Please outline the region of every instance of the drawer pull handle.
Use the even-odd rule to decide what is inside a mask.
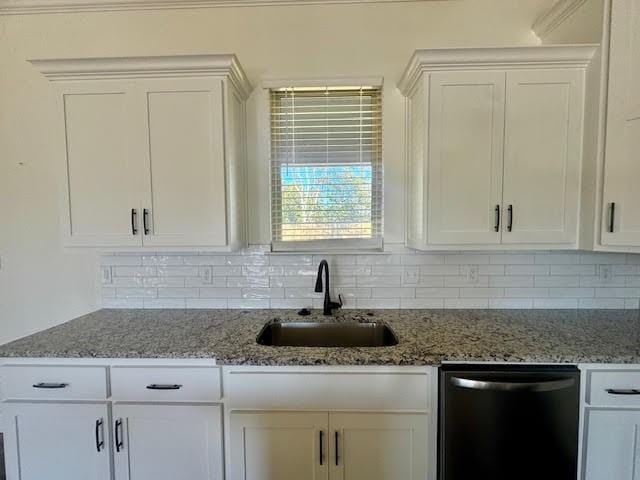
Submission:
[[[335,457],[335,465],[338,466],[339,464],[339,432],[337,431],[335,431]]]
[[[178,390],[183,387],[181,386],[183,385],[175,384],[151,384],[146,386],[147,389],[152,390]]]
[[[117,419],[115,423],[115,429],[114,427],[115,435],[115,440],[116,452],[120,452],[120,451],[123,447],[124,446],[122,438],[122,419]]]
[[[51,383],[41,382],[39,383],[33,384],[33,388],[46,389],[62,389],[67,387],[69,385],[66,383]]]
[[[104,444],[104,424],[103,419],[98,419],[95,423],[95,439],[97,452],[100,452]]]
[[[613,395],[640,395],[640,389],[606,389],[606,393]]]
[[[320,443],[319,450],[320,458],[319,458],[321,467],[323,465],[324,453],[323,445],[324,441],[324,432],[320,429],[319,436],[319,445]]]

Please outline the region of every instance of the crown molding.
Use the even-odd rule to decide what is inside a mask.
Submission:
[[[264,78],[262,82],[262,88],[269,89],[306,87],[357,86],[382,87],[384,81],[383,77],[366,76],[368,77],[335,76],[327,78],[294,78],[280,77],[274,78],[272,77]]]
[[[553,6],[553,7],[538,18],[534,23],[532,29],[538,38],[543,39],[576,12],[582,5],[586,3],[586,0],[558,0]]]
[[[399,82],[398,87],[404,95],[408,95],[417,81],[424,72],[457,70],[510,69],[539,67],[546,68],[562,68],[571,67],[586,68],[599,45],[552,45],[550,46],[481,48],[427,49],[415,51]]]
[[[413,2],[429,1],[427,0],[0,0],[0,15],[23,14],[56,13],[137,10],[152,10],[198,8],[231,7],[276,6],[299,5],[342,4]]]
[[[252,90],[252,86],[248,80],[236,56],[232,54],[222,54],[218,55],[190,55],[131,57],[83,58],[48,59],[35,59],[28,61],[52,82],[83,80],[161,78],[222,76],[227,77],[243,98],[247,99]]]

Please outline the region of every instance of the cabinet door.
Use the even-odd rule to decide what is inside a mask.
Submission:
[[[503,72],[459,72],[435,73],[431,75],[429,108],[428,237],[430,244],[500,244],[500,233],[495,227],[495,207],[501,204],[502,196],[504,110],[505,76]]]
[[[66,140],[66,155],[64,169],[66,176],[66,201],[63,206],[66,243],[71,246],[133,246],[141,244],[141,231],[135,232],[140,212],[133,212],[139,205],[140,158],[136,158],[133,149],[133,126],[135,122],[130,85],[123,82],[84,82],[65,86],[61,97],[64,131],[60,133]]]
[[[330,460],[327,437],[328,413],[278,413],[234,413],[230,415],[230,480],[328,480],[328,464]]]
[[[428,443],[427,428],[428,417],[424,414],[350,413],[330,413],[330,475],[332,480],[424,480],[427,476]]]
[[[141,103],[144,130],[139,135],[149,141],[141,155],[148,157],[149,181],[140,187],[148,190],[147,201],[143,208],[147,210],[144,244],[150,246],[227,246],[227,220],[223,96],[223,82],[218,79],[175,79],[171,80],[151,80],[140,83],[135,87],[141,91],[137,97]]]
[[[5,403],[6,428],[4,434],[7,475],[8,480],[111,480],[109,426],[108,406],[99,404],[66,404],[44,403],[33,404],[25,403],[15,404]]]
[[[585,480],[640,480],[640,411],[608,410],[594,410],[588,412],[585,471]]]
[[[531,243],[575,243],[577,234],[583,113],[583,70],[549,70],[513,71],[507,73],[505,131],[504,176],[502,240],[505,244]]]
[[[601,242],[605,245],[640,246],[640,190],[639,186],[640,172],[640,3],[636,0],[613,0],[612,7],[608,109],[605,162],[603,206],[603,222]],[[612,203],[615,208],[612,222]]]
[[[113,406],[114,432],[115,441],[114,456],[116,480],[174,480],[178,479],[201,480],[222,480],[222,459],[221,410],[219,406],[173,405],[137,405],[117,404]]]

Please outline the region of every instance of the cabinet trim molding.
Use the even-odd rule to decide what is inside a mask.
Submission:
[[[543,39],[569,18],[581,7],[585,4],[587,0],[560,0],[552,6],[553,7],[539,17],[533,24],[532,29],[538,38]]]
[[[594,44],[586,45],[563,45],[524,47],[489,48],[422,49],[416,50],[413,55],[398,84],[399,89],[405,96],[409,95],[421,75],[425,72],[459,70],[468,70],[534,68],[566,68],[570,67],[583,68],[587,67],[599,45]]]
[[[253,88],[239,62],[236,56],[232,54],[212,54],[210,55],[188,55],[133,57],[77,58],[45,59],[30,59],[30,63],[52,82],[83,80],[162,78],[192,77],[227,76],[245,101]]]
[[[275,6],[300,5],[343,4],[378,3],[416,2],[428,0],[136,0],[132,1],[126,0],[56,0],[52,1],[42,0],[0,0],[0,15],[52,13],[86,12],[105,11],[150,10],[232,7]]]

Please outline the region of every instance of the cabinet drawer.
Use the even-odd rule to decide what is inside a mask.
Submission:
[[[228,405],[232,409],[351,410],[401,410],[424,411],[429,409],[429,385],[430,377],[425,370],[381,371],[366,372],[361,370],[325,371],[317,367],[299,370],[291,369],[281,370],[277,368],[251,368],[230,370],[226,378]]]
[[[1,368],[6,399],[79,400],[102,400],[107,398],[107,376],[105,367],[17,365],[6,365]]]
[[[112,367],[111,372],[112,398],[117,401],[154,401],[169,402],[173,401],[216,402],[221,399],[220,367],[173,367],[155,366],[153,367]]]
[[[640,370],[626,370],[624,371],[593,371],[589,372],[588,382],[587,403],[594,406],[635,406],[640,407]],[[610,392],[607,390],[614,390]]]

